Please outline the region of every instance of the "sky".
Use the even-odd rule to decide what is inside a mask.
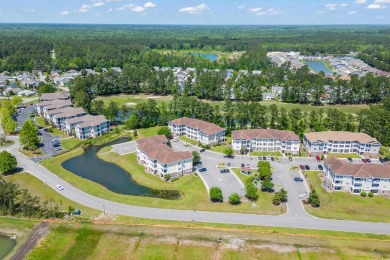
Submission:
[[[201,25],[214,24],[230,24],[239,25],[243,24],[266,25],[293,24],[301,25],[312,24],[390,24],[390,0],[0,0],[0,23],[76,23],[99,24],[197,24]]]

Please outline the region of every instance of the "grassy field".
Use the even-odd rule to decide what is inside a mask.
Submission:
[[[35,220],[25,219],[20,219],[8,217],[0,217],[0,234],[14,238],[17,242],[15,246],[12,250],[5,258],[6,259],[10,259],[10,258],[22,245],[27,239],[31,231],[39,222]]]
[[[281,206],[273,206],[272,202],[273,194],[274,193],[262,192],[258,189],[257,194],[258,192],[259,198],[256,202],[256,204],[260,207],[267,208],[271,209],[276,210],[282,214],[284,214],[286,212],[286,208]],[[245,186],[246,180],[252,175],[246,175],[241,173],[240,169],[234,168],[232,170],[239,178]],[[253,172],[250,174],[253,174],[254,170]]]
[[[37,116],[35,117],[35,121],[39,126],[43,127],[47,127],[49,125],[46,125],[44,119],[41,117]]]
[[[328,156],[327,157],[345,158],[361,158],[359,159],[363,158],[359,155],[355,153],[344,154],[334,153],[330,153],[326,155]]]
[[[193,145],[196,146],[198,145],[198,142],[195,140],[185,136],[181,136],[178,138],[182,141]]]
[[[69,150],[76,146],[77,145],[83,142],[83,140],[73,137],[69,137],[71,138],[62,139],[61,141],[61,145],[64,149]]]
[[[228,145],[231,146],[232,140],[232,138],[230,137],[226,137],[226,141],[225,144],[213,146],[212,145],[210,150],[216,152],[220,153],[224,153],[224,151],[227,147],[228,149]]]
[[[76,187],[92,195],[118,202],[128,204],[148,207],[203,210],[210,211],[233,212],[241,212],[276,215],[280,214],[280,210],[271,206],[264,199],[259,199],[257,207],[252,207],[252,203],[243,203],[237,206],[231,206],[228,202],[220,203],[211,203],[208,196],[205,186],[199,177],[191,175],[187,175],[174,182],[165,182],[158,177],[150,174],[146,174],[143,167],[137,163],[136,154],[128,154],[123,156],[119,156],[115,153],[106,153],[98,155],[103,159],[109,162],[115,163],[131,173],[134,180],[138,183],[156,189],[162,189],[179,190],[184,194],[184,198],[177,200],[168,200],[138,196],[123,195],[112,192],[100,185],[86,179],[81,178],[67,171],[60,166],[62,162],[72,157],[82,153],[82,149],[77,149],[70,152],[57,156],[57,157],[44,160],[41,164],[62,178]]]
[[[63,138],[68,136],[64,133],[64,132],[59,129],[55,128],[52,129],[54,130],[50,133],[53,137],[58,137],[56,136]]]
[[[28,255],[27,259],[162,259],[285,259],[377,259],[390,257],[390,249],[389,236],[383,236],[379,239],[363,236],[357,237],[350,233],[329,233],[329,236],[325,236],[320,233],[315,235],[304,235],[295,230],[283,234],[276,232],[274,228],[269,228],[258,232],[255,227],[244,232],[232,229],[214,229],[170,226],[126,225],[106,225],[63,223],[50,223],[50,234]]]
[[[356,114],[360,111],[364,109],[368,109],[370,106],[361,104],[359,105],[332,105],[318,106],[299,104],[285,103],[272,100],[273,101],[261,101],[260,104],[268,107],[273,104],[276,104],[279,108],[283,108],[289,111],[293,109],[298,108],[303,112],[309,112],[313,110],[317,110],[321,109],[325,110],[331,108],[336,109],[342,112],[347,113]],[[107,106],[110,101],[114,101],[121,105],[125,104],[130,107],[135,107],[136,104],[144,102],[150,98],[154,98],[158,104],[163,102],[168,103],[172,100],[172,96],[163,96],[141,95],[115,95],[113,96],[101,96],[96,98],[96,100],[103,100]],[[203,100],[203,102],[209,103],[213,105],[218,105],[223,108],[224,101],[217,101]]]
[[[122,94],[124,95],[103,96],[96,97],[95,100],[103,100],[103,101],[106,106],[111,101],[117,102],[119,106],[125,105],[129,107],[134,107],[139,103],[145,102],[149,99],[153,99],[159,104],[163,102],[168,103],[172,100],[172,96],[164,96],[144,95],[143,94],[137,95],[128,95]]]
[[[59,193],[54,190],[55,187],[50,187],[46,185],[41,181],[32,175],[28,173],[23,172],[3,177],[5,181],[9,182],[13,182],[17,184],[22,188],[25,188],[29,190],[30,194],[40,197],[41,202],[52,199],[60,204],[60,210],[68,211],[68,205],[81,210],[82,214],[81,216],[87,218],[94,217],[98,216],[101,212],[97,210],[89,208],[68,199],[64,197]]]
[[[158,126],[154,127],[139,129],[138,132],[138,136],[139,138],[143,138],[153,136],[158,135],[158,133],[159,129],[163,126]]]
[[[283,155],[278,151],[253,151],[249,153],[251,154],[249,155],[254,156],[274,156],[279,157]]]
[[[315,171],[308,171],[306,172],[310,182],[315,188],[319,196],[321,204],[321,207],[317,209],[309,206],[305,205],[305,209],[311,214],[318,217],[334,219],[356,220],[361,221],[384,222],[390,223],[390,199],[379,196],[374,196],[373,198],[365,197],[365,198],[358,195],[354,195],[343,192],[337,192],[329,193],[322,187],[320,179],[317,175],[321,172]]]

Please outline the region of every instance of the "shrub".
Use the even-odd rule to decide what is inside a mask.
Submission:
[[[257,200],[258,198],[257,190],[256,186],[252,183],[251,182],[247,182],[246,185],[246,197],[251,200]]]
[[[373,192],[369,192],[368,195],[368,197],[373,197],[374,195],[374,193]]]
[[[170,175],[169,174],[165,174],[167,175],[164,175],[164,180],[167,181],[170,179]]]
[[[318,194],[317,194],[315,189],[313,188],[312,188],[309,196],[308,201],[311,205],[313,207],[320,207],[320,202]]]
[[[278,192],[277,191],[274,195],[272,200],[272,204],[276,206],[279,205],[280,205],[281,201],[280,197]]]
[[[214,202],[223,202],[223,198],[222,191],[219,187],[212,187],[210,190],[209,194],[210,198],[211,201]]]
[[[171,182],[175,182],[175,181],[179,180],[179,177],[174,177],[176,178],[172,178],[171,181]]]
[[[360,196],[365,197],[367,196],[367,193],[363,191],[360,193]]]
[[[241,203],[239,194],[237,193],[232,193],[229,197],[229,203],[233,205],[237,205]]]

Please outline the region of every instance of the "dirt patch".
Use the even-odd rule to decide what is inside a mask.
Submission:
[[[242,250],[245,246],[245,240],[241,239],[237,237],[230,237],[229,240],[221,245],[221,248],[228,249],[238,250]]]
[[[130,106],[134,106],[137,104],[133,102],[127,102],[127,104],[125,105]]]
[[[12,257],[11,260],[15,260],[24,259],[29,253],[38,243],[38,242],[46,236],[49,231],[48,227],[50,223],[46,222],[42,222],[34,228],[29,237],[26,241]]]
[[[252,247],[259,249],[269,249],[276,252],[281,253],[286,253],[293,252],[297,251],[297,248],[293,246],[285,246],[274,244],[268,244],[264,245],[255,245]]]
[[[94,218],[94,221],[108,223],[112,222],[116,220],[116,216],[115,214],[107,213],[101,213],[98,217]]]
[[[161,97],[157,96],[150,96],[145,98],[149,99],[158,99]]]

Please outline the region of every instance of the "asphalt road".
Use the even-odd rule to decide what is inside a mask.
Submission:
[[[150,208],[128,205],[114,202],[99,198],[86,193],[74,187],[51,172],[32,161],[28,159],[17,151],[19,144],[16,138],[15,144],[9,147],[0,149],[9,151],[16,156],[20,166],[64,196],[72,200],[89,207],[115,214],[144,218],[183,221],[189,221],[234,224],[300,228],[326,230],[382,234],[390,234],[390,223],[378,223],[338,220],[323,219],[314,217],[304,212],[302,205],[296,205],[293,212],[290,205],[289,213],[279,216],[270,216],[251,214],[236,213],[216,212],[211,212],[188,210],[182,210]],[[58,184],[62,185],[65,190],[59,191],[54,187]],[[297,195],[299,194],[288,194],[290,195]]]

